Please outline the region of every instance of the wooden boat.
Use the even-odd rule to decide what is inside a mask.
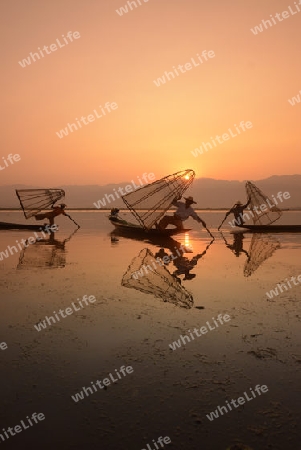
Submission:
[[[65,195],[64,191],[60,189],[23,189],[19,190],[16,190],[16,194],[20,202],[25,218],[28,219],[37,215],[42,209],[46,209],[54,204],[54,203]],[[49,231],[46,227],[47,223],[39,224],[20,224],[16,223],[0,222],[0,230],[32,230],[39,231],[43,230]]]
[[[266,233],[274,233],[291,232],[295,233],[296,232],[301,232],[301,225],[243,225],[239,226],[240,229],[244,229],[251,232]]]
[[[14,223],[0,222],[0,230],[34,230],[39,231],[44,229],[44,226],[42,225],[28,224],[20,224]]]
[[[184,233],[189,231],[192,229],[185,229],[179,230],[175,228],[171,229],[160,230],[153,228],[155,229],[146,230],[140,225],[133,224],[131,223],[113,216],[109,217],[110,222],[114,225],[117,230],[125,234],[141,236],[150,237],[165,237],[167,238],[177,234]]]

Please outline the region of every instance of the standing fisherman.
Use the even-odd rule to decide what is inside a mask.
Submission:
[[[221,226],[229,215],[232,213],[234,214],[234,218],[235,218],[234,222],[236,222],[236,225],[242,225],[244,224],[243,215],[244,209],[246,209],[249,205],[251,203],[251,199],[249,196],[248,202],[244,205],[239,201],[226,213],[225,217],[222,222],[218,229],[220,229]]]
[[[65,209],[67,205],[63,204],[58,205],[53,207],[52,211],[42,214],[38,214],[35,216],[36,220],[41,220],[48,219],[50,224],[50,225],[54,225],[54,218],[62,214],[69,217],[64,210],[66,210]]]

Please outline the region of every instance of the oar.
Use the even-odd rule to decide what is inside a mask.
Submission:
[[[206,226],[203,220],[201,218],[200,220],[203,226],[213,239],[214,239],[214,237],[210,231]]]
[[[226,215],[225,217],[218,228],[218,232],[225,221],[227,217]]]
[[[78,226],[79,229],[80,227],[80,225],[71,218],[71,216],[65,213],[66,216]]]

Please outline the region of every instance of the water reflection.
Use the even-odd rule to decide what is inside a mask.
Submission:
[[[131,240],[144,242],[155,246],[168,248],[171,249],[177,246],[181,246],[181,243],[173,238],[174,237],[159,235],[148,235],[146,234],[136,235],[132,233],[128,233],[121,229],[115,229],[110,233],[110,237],[112,245],[116,244],[119,240],[119,236]],[[185,233],[185,239],[188,243],[187,250],[190,245],[189,242],[189,237],[188,233]],[[180,237],[182,234],[177,235]],[[186,248],[186,243],[185,246]]]
[[[188,292],[182,284],[182,280],[179,276],[184,275],[183,280],[191,280],[196,277],[196,274],[190,273],[196,266],[198,262],[207,252],[214,241],[214,237],[207,245],[203,252],[197,254],[189,259],[185,254],[193,252],[188,233],[186,233],[183,245],[171,238],[165,241],[158,251],[154,255],[149,248],[143,248],[130,264],[126,272],[123,276],[121,284],[123,286],[135,289],[145,293],[151,294],[158,298],[184,308],[192,308],[194,302],[191,293]],[[173,265],[175,269],[172,273],[167,267]],[[170,250],[167,253],[166,249]]]
[[[67,242],[69,242],[74,235],[79,230],[77,229],[71,233],[69,237],[63,240],[59,240],[55,238],[55,233],[50,233],[48,239],[37,239],[35,243],[24,248],[20,254],[19,261],[16,269],[39,268],[62,268],[66,266],[66,255],[67,251],[65,247]]]
[[[144,248],[139,253],[139,255],[134,258],[122,278],[121,285],[126,287],[135,289],[147,294],[153,294],[156,298],[160,298],[165,302],[169,302],[181,307],[188,309],[192,308],[194,301],[192,296],[181,284],[179,279],[168,271],[164,264],[160,264],[158,260],[152,252],[148,248]]]
[[[202,253],[199,253],[189,259],[187,256],[184,256],[184,252],[179,253],[178,249],[184,248],[181,245],[176,248],[176,251],[172,251],[170,256],[165,252],[164,248],[161,248],[160,251],[155,254],[155,256],[163,259],[164,256],[169,256],[169,261],[165,265],[171,264],[169,263],[172,262],[176,269],[173,273],[174,276],[179,277],[179,275],[184,275],[183,280],[190,280],[196,277],[196,274],[190,273],[196,266],[201,258],[204,257],[210,247],[215,239],[213,238],[206,247]],[[184,247],[188,253],[192,252],[192,248],[188,239],[185,236],[185,243]]]
[[[248,258],[249,256],[249,255],[247,251],[243,249],[243,244],[244,234],[242,233],[233,233],[233,243],[229,245],[225,237],[221,231],[221,235],[225,243],[227,248],[228,248],[234,253],[236,257],[238,257],[243,253],[247,255]]]
[[[274,254],[276,250],[280,248],[281,246],[280,242],[270,235],[264,234],[259,234],[255,233],[252,238],[249,250],[249,255],[247,260],[244,266],[244,270],[243,272],[245,277],[249,277],[269,258]]]
[[[227,247],[238,257],[242,254],[245,254],[247,257],[244,267],[243,272],[245,277],[249,277],[269,258],[274,254],[276,250],[280,248],[281,246],[280,242],[271,235],[267,234],[261,234],[257,233],[253,234],[249,249],[247,252],[243,247],[244,233],[233,233],[233,243],[229,244],[221,231],[221,235]]]

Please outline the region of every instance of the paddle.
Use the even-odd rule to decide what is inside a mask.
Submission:
[[[218,232],[225,221],[227,217],[227,214],[225,217],[218,228]]]
[[[65,213],[66,216],[73,222],[78,226],[79,229],[80,227],[80,225],[71,218],[71,216]]]
[[[207,227],[205,223],[201,218],[200,221],[202,224],[202,225],[210,235],[214,240],[214,237],[210,231]]]
[[[219,231],[221,227],[230,213],[230,212],[235,206],[237,204],[234,204],[232,208],[231,207],[230,211],[228,211],[225,216],[223,220],[218,228],[218,232]]]

